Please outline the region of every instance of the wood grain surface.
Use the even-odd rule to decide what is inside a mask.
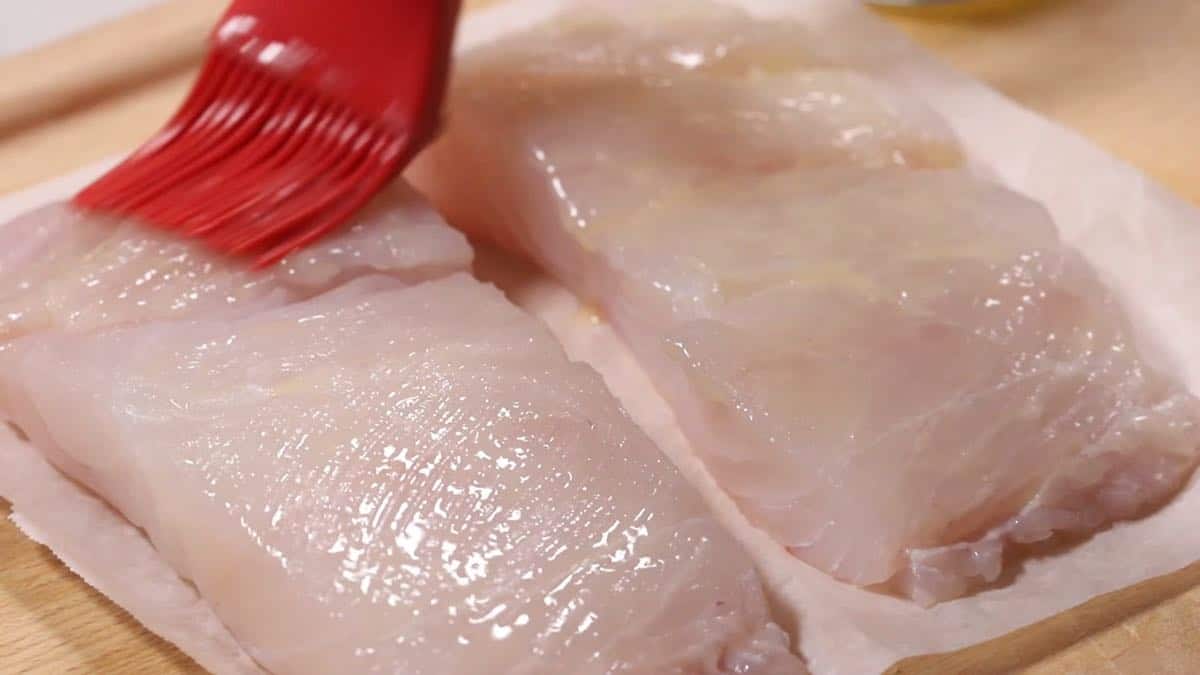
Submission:
[[[1200,136],[1200,2],[1176,0],[1048,0],[1018,13],[969,18],[932,20],[897,16],[893,20],[934,52],[1024,104],[1087,135],[1114,154],[1138,166],[1192,201],[1200,203],[1200,164],[1195,147]],[[135,146],[166,119],[190,85],[206,31],[224,6],[220,0],[180,0],[0,64],[0,194],[26,187]],[[893,668],[893,673],[994,673],[1022,671],[1038,675],[1069,673],[1200,673],[1200,564],[1179,572],[1095,599],[1078,608],[990,642],[952,653],[909,659]],[[7,520],[8,506],[0,503],[0,673],[200,673],[187,657],[147,631],[55,560],[48,551],[27,539]],[[467,0],[468,9],[503,0]]]

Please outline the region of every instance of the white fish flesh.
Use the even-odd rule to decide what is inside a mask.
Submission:
[[[609,315],[671,404],[702,460],[746,515],[795,555],[841,579],[865,586],[885,585],[926,603],[952,598],[1000,576],[1005,548],[1066,532],[1085,533],[1144,510],[1170,495],[1195,465],[1199,438],[1197,403],[1176,380],[1146,364],[1122,309],[1077,252],[1063,244],[1044,208],[964,169],[961,151],[943,123],[904,93],[825,59],[819,40],[783,20],[767,22],[715,7],[679,21],[675,4],[618,3],[576,15],[484,47],[459,60],[446,134],[412,174],[457,227],[527,254]]]
[[[64,204],[52,204],[0,225],[0,341],[41,330],[56,329],[79,331],[158,318],[176,318],[203,315],[233,316],[310,297],[363,274],[381,273],[410,283],[468,269],[472,260],[472,250],[462,235],[449,227],[408,185],[398,183],[384,192],[341,232],[260,272],[234,263],[193,244],[133,222],[81,213]]]
[[[243,647],[260,665],[276,673],[803,673],[783,631],[771,622],[761,584],[750,560],[671,465],[627,417],[591,368],[569,362],[547,331],[494,290],[462,273],[441,274],[470,260],[467,243],[408,196],[306,258],[252,277],[236,265],[132,226],[85,222],[56,209],[28,219],[24,228],[0,230],[13,243],[36,225],[61,229],[20,262],[10,246],[2,271],[9,307],[30,308],[8,324],[0,350],[0,419],[12,420],[60,470],[97,493],[138,526],[181,577],[192,582]],[[417,283],[420,273],[441,278]]]

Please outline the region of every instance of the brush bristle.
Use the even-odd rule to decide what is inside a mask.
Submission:
[[[217,250],[233,255],[252,256],[259,267],[271,264],[344,223],[404,165],[412,151],[409,139],[343,104],[310,91],[281,75],[240,57],[213,50],[189,98],[165,128],[122,163],[77,195],[74,202],[84,208],[133,217],[185,237],[200,239]]]

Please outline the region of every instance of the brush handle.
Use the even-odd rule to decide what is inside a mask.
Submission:
[[[351,106],[362,114],[392,127],[395,131],[418,136],[432,132],[440,104],[459,4],[458,0],[348,0],[340,3],[326,0],[236,0],[211,34],[214,48],[225,50],[257,63],[331,99]]]

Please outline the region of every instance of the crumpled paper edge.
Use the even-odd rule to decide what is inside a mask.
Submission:
[[[1200,480],[1195,477],[1171,503],[1147,519],[1119,524],[1061,555],[1027,561],[1014,584],[928,609],[842,584],[792,558],[743,518],[695,457],[664,402],[610,327],[593,320],[568,291],[538,274],[509,267],[488,273],[517,303],[544,319],[572,357],[594,365],[634,418],[703,493],[717,513],[754,556],[783,620],[816,673],[855,675],[883,670],[904,657],[952,650],[990,639],[1078,605],[1089,598],[1185,567],[1200,558],[1200,536],[1188,538],[1200,518]],[[736,0],[738,4],[757,14],[788,14],[859,49],[847,49],[849,60],[914,93],[946,117],[977,165],[1016,190],[1042,202],[1054,216],[1065,239],[1082,250],[1140,320],[1144,339],[1160,346],[1194,392],[1200,378],[1200,302],[1200,265],[1192,264],[1200,252],[1200,213],[1135,169],[1116,160],[1075,133],[1050,122],[934,59],[890,26],[849,0]],[[26,444],[4,437],[0,441],[0,494],[14,502],[14,519],[91,584],[215,673],[259,672],[190,587],[173,574],[140,533],[110,509],[50,467]],[[469,48],[547,17],[566,3],[559,0],[516,0],[466,17],[458,47]],[[112,164],[105,162],[0,201],[0,220],[68,194]],[[4,480],[14,463],[34,459],[57,487],[47,502],[22,498],[21,487]],[[158,592],[146,592],[145,573],[128,577],[104,568],[109,562],[93,543],[112,532],[137,554],[120,556],[118,567],[131,569],[135,556],[163,585]],[[157,620],[156,616],[182,617],[183,623]],[[80,511],[59,507],[77,502]]]
[[[233,638],[193,587],[181,580],[153,548],[143,534],[109,506],[52,468],[33,445],[19,439],[6,424],[0,424],[0,493],[13,504],[12,522],[26,535],[50,549],[56,557],[84,581],[128,611],[150,630],[179,646],[201,666],[220,675],[262,675],[262,671]]]

